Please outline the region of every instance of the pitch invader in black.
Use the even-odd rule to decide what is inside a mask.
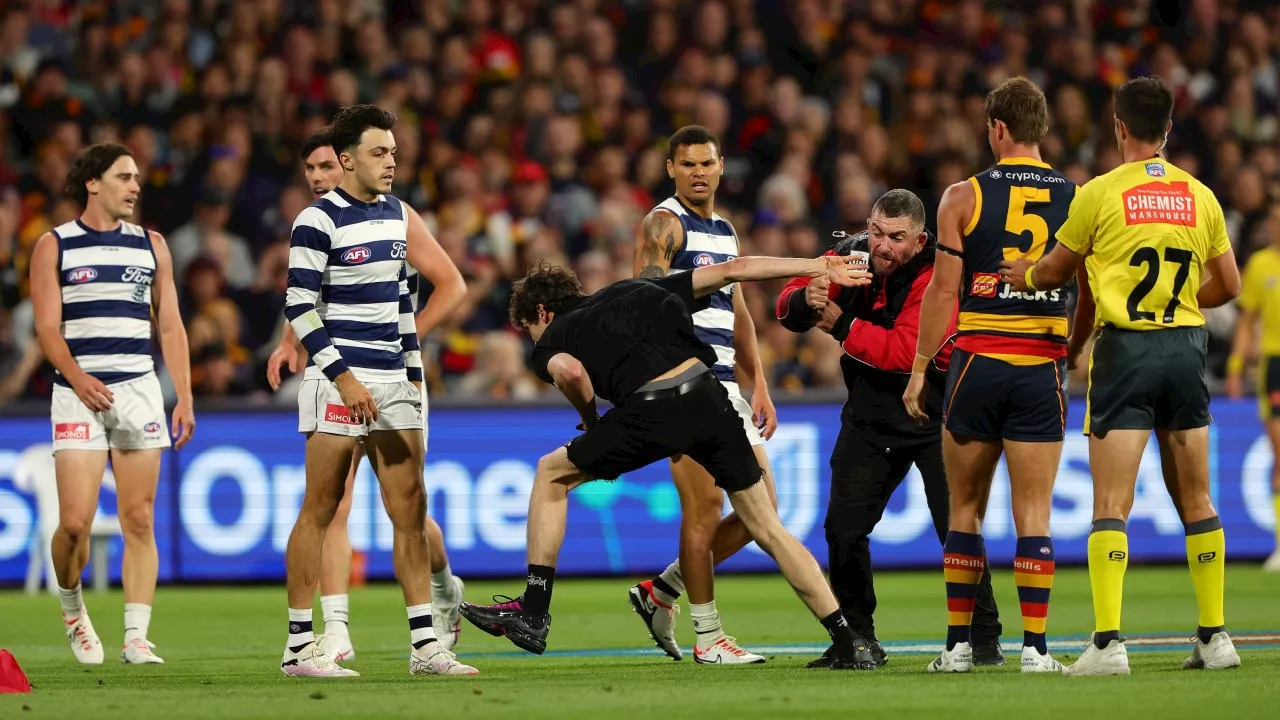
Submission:
[[[528,523],[528,579],[523,596],[486,607],[463,602],[462,616],[491,635],[509,637],[516,646],[539,655],[545,651],[556,562],[565,531],[569,490],[593,479],[608,480],[678,454],[688,455],[711,474],[759,546],[776,560],[782,573],[826,629],[837,649],[837,669],[875,669],[868,647],[854,636],[815,558],[782,525],[739,416],[724,389],[710,369],[717,359],[712,349],[695,336],[692,313],[706,306],[711,293],[731,283],[798,276],[825,277],[842,286],[867,285],[871,275],[847,258],[790,259],[745,257],[655,279],[636,278],[620,281],[588,297],[572,271],[543,262],[512,288],[511,321],[529,330],[536,343],[531,365],[541,378],[556,385],[580,413],[585,433],[540,459],[530,499]],[[599,418],[595,396],[611,401],[614,408]]]

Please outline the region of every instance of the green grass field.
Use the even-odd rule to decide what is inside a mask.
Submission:
[[[465,624],[458,654],[483,672],[472,678],[421,678],[407,675],[407,625],[398,587],[382,584],[353,590],[350,612],[360,678],[319,681],[285,677],[277,670],[286,626],[284,588],[160,588],[150,633],[166,666],[121,666],[115,654],[122,638],[123,596],[87,594],[88,605],[107,650],[107,663],[97,667],[77,666],[60,629],[56,599],[0,591],[0,646],[15,653],[36,689],[29,695],[0,695],[0,718],[295,718],[301,716],[355,718],[593,718],[675,712],[712,713],[718,718],[795,716],[804,717],[1080,718],[1086,713],[1168,720],[1216,715],[1236,719],[1276,717],[1275,696],[1280,681],[1280,576],[1233,564],[1228,569],[1227,627],[1241,641],[1242,669],[1210,673],[1181,670],[1197,616],[1185,568],[1130,568],[1124,617],[1134,675],[1126,678],[1023,677],[1016,668],[1021,626],[1011,572],[998,572],[995,581],[1005,626],[1006,668],[982,668],[967,676],[928,676],[921,671],[944,636],[946,615],[940,573],[883,573],[879,578],[879,636],[889,645],[890,665],[874,672],[806,671],[803,664],[825,646],[825,634],[778,576],[724,577],[718,581],[719,606],[727,629],[745,646],[768,655],[765,666],[699,667],[691,659],[692,629],[687,616],[679,618],[678,631],[687,659],[676,664],[655,650],[626,600],[627,580],[557,581],[549,649],[543,657],[528,655]],[[1081,568],[1058,572],[1050,615],[1051,646],[1063,662],[1074,660],[1092,623],[1087,574]],[[518,594],[520,582],[469,582],[467,600],[486,603],[492,593]]]

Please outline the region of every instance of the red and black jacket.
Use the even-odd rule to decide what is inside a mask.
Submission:
[[[842,419],[866,431],[890,438],[937,438],[942,407],[942,393],[950,357],[956,319],[954,308],[948,325],[947,341],[937,354],[927,375],[926,409],[931,421],[920,425],[907,416],[902,400],[916,353],[922,299],[933,274],[936,241],[931,235],[922,250],[911,260],[886,277],[876,277],[868,287],[856,288],[832,287],[829,296],[844,312],[831,333],[843,346],[842,370],[849,395]],[[777,298],[776,315],[785,327],[794,332],[805,332],[815,325],[821,314],[809,307],[804,298],[808,278],[793,279]],[[847,255],[855,251],[869,252],[867,232],[844,236],[827,255]]]

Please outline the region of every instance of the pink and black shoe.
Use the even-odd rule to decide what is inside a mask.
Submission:
[[[505,636],[518,647],[528,652],[540,655],[546,650],[546,639],[549,633],[551,621],[550,613],[535,614],[524,609],[523,599],[498,595],[494,597],[495,605],[482,606],[464,602],[460,605],[460,614],[478,628],[490,635],[500,637]]]

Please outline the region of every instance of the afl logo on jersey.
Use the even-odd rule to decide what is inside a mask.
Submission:
[[[705,267],[716,263],[714,259],[710,254],[705,253],[701,253],[694,258],[693,263],[694,267]]]
[[[1145,170],[1148,175],[1154,177],[1165,177],[1165,167],[1160,163],[1152,162],[1145,164]]]
[[[89,282],[97,278],[98,274],[97,269],[90,267],[80,267],[68,271],[66,276],[68,282],[77,284]]]
[[[343,262],[349,264],[358,264],[368,260],[371,256],[371,252],[368,247],[360,246],[347,250],[341,257]]]

